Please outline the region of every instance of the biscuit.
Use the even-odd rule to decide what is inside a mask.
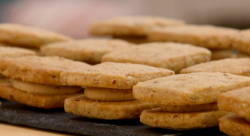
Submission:
[[[33,51],[26,49],[19,48],[15,47],[10,47],[0,46],[0,55],[1,59],[3,57],[14,57],[29,56],[33,56],[37,54]]]
[[[18,80],[13,80],[12,84],[14,88],[22,91],[28,93],[36,94],[47,95],[58,95],[69,94],[73,94],[82,91],[82,89],[81,87],[71,86],[64,86],[46,85],[38,84],[29,82],[25,82]]]
[[[66,112],[72,113],[78,115],[79,115],[90,118],[100,119],[111,120],[126,119],[130,119],[139,118],[140,115],[143,110],[152,108],[156,107],[156,105],[139,101],[137,100],[132,101],[114,102],[103,102],[90,100],[86,98],[82,95],[83,96],[79,96],[71,98],[65,100],[65,104],[64,107]]]
[[[68,41],[72,39],[70,38],[54,32],[38,28],[28,27],[30,26],[24,26],[16,24],[0,24],[0,42],[11,44],[14,44],[20,46],[32,47],[37,48],[45,44],[61,41]]]
[[[85,40],[81,40],[66,42],[59,42],[46,45],[41,47],[40,49],[42,54],[46,56],[58,56],[74,60],[87,62],[94,63],[100,63],[101,61],[101,57],[105,54],[109,52],[114,50],[126,48],[132,44],[122,40],[108,39],[83,39]]]
[[[150,43],[146,44],[141,44],[140,46],[130,47],[126,48],[128,49],[114,51],[109,53],[105,54],[102,59],[102,62],[120,62],[124,63],[126,62],[139,64],[143,64],[152,66],[157,67],[170,69],[178,73],[181,69],[196,64],[209,61],[210,60],[211,52],[207,49],[186,44],[170,43]]]
[[[249,30],[245,30],[240,32],[240,34],[236,37],[235,38],[234,43],[233,41],[232,48],[233,48],[244,53],[250,54],[250,28]]]
[[[179,106],[171,105],[160,105],[161,109],[168,112],[180,113],[191,112],[196,112],[207,111],[211,111],[218,110],[218,108],[217,103],[210,103],[208,104],[192,105]]]
[[[152,127],[157,127],[166,129],[181,130],[199,129],[218,126],[219,118],[220,118],[228,114],[230,112],[220,111],[210,111],[202,112],[182,113],[171,113],[164,111],[160,108],[154,108],[156,109],[145,110],[141,113],[140,120],[142,123]]]
[[[116,89],[100,88],[86,87],[84,93],[84,94],[86,98],[91,100],[106,101],[124,101],[135,100],[135,98],[133,96],[132,89]]]
[[[225,59],[213,61],[192,66],[182,70],[181,73],[184,74],[188,73],[205,72],[214,72],[229,73],[237,75],[248,76],[250,76],[250,66],[249,68],[250,63],[250,59],[246,58],[239,59],[235,59],[231,58],[232,59]]]
[[[141,82],[152,79],[160,77],[169,76],[174,74],[174,72],[170,70],[166,69],[157,68],[149,66],[136,64],[124,63],[120,63],[106,62],[87,68],[85,66],[81,67],[78,67],[78,69],[72,69],[61,73],[61,82],[67,85],[83,86],[94,87],[104,88],[125,89],[132,89],[133,86],[139,82]]]
[[[235,38],[239,35],[239,31],[235,29],[229,28],[220,27],[205,25],[183,25],[185,26],[171,27],[163,28],[159,29],[155,29],[151,30],[148,34],[148,39],[151,41],[171,42],[186,43],[192,44],[198,46],[204,47],[212,49],[225,49],[232,48],[232,45]]]
[[[221,93],[244,87],[250,86],[250,77],[241,76],[225,73],[221,73],[213,72],[215,73],[203,72],[198,73],[184,74],[175,75],[167,77],[159,78],[139,83],[133,87],[133,94],[135,98],[142,101],[149,102],[157,104],[170,105],[178,105],[182,106],[187,105],[195,105],[212,103],[217,101],[219,96]]]
[[[60,81],[60,73],[67,70],[72,69],[74,69],[80,67],[84,68],[85,67],[89,67],[91,66],[82,62],[78,62],[58,57],[48,57],[28,56],[24,56],[26,57],[14,58],[6,58],[0,59],[1,63],[0,64],[0,73],[8,77],[11,77],[16,79],[20,79],[23,81],[36,83],[45,84],[58,85],[62,85]]]
[[[246,121],[245,119],[241,118],[234,114],[230,114],[232,115],[228,115],[219,119],[219,127],[220,131],[221,131],[229,135],[234,136],[249,136],[250,134],[250,122]]]
[[[164,18],[160,17],[144,16],[125,16],[123,17],[119,17],[107,20],[92,23],[89,29],[89,33],[93,35],[105,35],[124,36],[146,36],[148,30],[152,29],[156,27],[163,28],[161,27],[175,26],[184,25],[185,23],[184,21],[171,19]]]
[[[234,112],[235,113],[239,116],[244,118],[248,121],[250,121],[250,113],[249,109],[250,105],[250,95],[249,97],[250,91],[250,87],[246,87],[244,88],[243,88],[235,90],[229,92],[223,93],[219,96],[218,103],[219,110]]]
[[[0,97],[7,100],[14,101],[13,94],[13,93],[15,89],[13,88],[11,82],[7,79],[9,78],[4,79],[6,80],[0,79]]]

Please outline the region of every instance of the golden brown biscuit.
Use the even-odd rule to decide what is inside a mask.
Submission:
[[[94,87],[105,88],[126,89],[132,89],[133,86],[139,82],[141,82],[152,79],[160,77],[169,76],[174,74],[174,72],[170,70],[152,67],[144,65],[125,63],[119,63],[105,62],[107,63],[103,63],[87,68],[85,66],[81,67],[78,67],[78,69],[72,69],[61,73],[61,82],[67,85],[83,86]]]
[[[92,23],[90,26],[89,33],[93,35],[106,35],[125,36],[146,36],[146,35],[148,31],[149,30],[153,28],[158,27],[162,28],[163,27],[185,25],[184,21],[171,19],[164,18],[160,17],[144,16],[126,16],[122,17],[119,17],[107,20],[96,22]]]
[[[11,100],[9,101],[14,101],[13,94],[13,93],[15,89],[13,88],[11,83],[7,77],[5,80],[1,79],[0,82],[0,97],[4,99]]]
[[[219,110],[228,111],[236,113],[239,116],[244,118],[249,121],[250,121],[250,113],[249,109],[250,105],[250,87],[247,87],[243,88],[235,90],[229,92],[223,93],[219,96],[218,103]]]
[[[87,64],[82,62],[78,62],[58,57],[47,57],[29,56],[25,56],[27,57],[13,58],[1,58],[0,69],[0,73],[8,77],[11,77],[16,79],[20,79],[24,81],[29,82],[44,84],[58,85],[62,85],[60,81],[60,73],[67,70],[72,69],[74,69],[80,67],[89,67],[91,66]]]
[[[228,115],[219,119],[219,127],[220,131],[221,131],[229,135],[234,136],[249,136],[250,134],[250,123],[244,119],[237,116],[234,114],[230,114],[232,115]]]
[[[170,69],[178,73],[180,70],[189,66],[200,63],[209,61],[210,60],[211,52],[207,49],[186,44],[170,43],[149,43],[147,44],[141,44],[140,46],[130,47],[126,48],[128,49],[114,51],[109,53],[105,54],[102,59],[102,62],[116,62],[142,64],[148,65],[156,67],[165,68]]]
[[[185,69],[182,69],[181,73],[184,74],[188,73],[205,72],[215,72],[228,73],[245,76],[250,76],[250,59],[246,58],[239,59],[235,59],[231,58],[232,59],[225,59],[214,61],[212,61],[196,65],[189,67]]]
[[[72,113],[78,115],[79,115],[90,118],[102,119],[109,120],[126,119],[130,119],[139,118],[140,115],[143,110],[152,108],[156,107],[156,105],[139,101],[137,100],[132,101],[114,102],[103,102],[90,100],[86,98],[82,95],[83,96],[79,96],[72,98],[66,99],[65,101],[65,105],[64,107],[66,112]]]
[[[101,57],[105,54],[109,52],[114,50],[126,48],[132,44],[122,40],[106,39],[85,39],[83,40],[72,41],[66,42],[59,42],[46,45],[41,47],[40,49],[42,54],[46,56],[58,56],[74,60],[87,62],[92,63],[100,63],[101,61]]]
[[[33,56],[37,54],[33,51],[26,49],[19,48],[15,47],[10,47],[0,46],[0,56],[1,58],[6,57],[14,57],[29,56]]]
[[[151,30],[148,34],[148,39],[151,41],[172,42],[187,43],[195,45],[212,49],[225,49],[232,48],[232,45],[235,38],[239,35],[239,31],[235,29],[229,28],[220,27],[205,25],[182,25],[184,26],[162,28],[160,29],[155,29]]]
[[[45,44],[61,41],[68,41],[72,39],[70,38],[54,32],[38,28],[28,27],[30,26],[24,26],[16,24],[0,24],[0,42],[1,42],[18,45],[19,46],[24,46],[37,48]]]
[[[218,126],[219,118],[220,118],[228,114],[229,114],[229,112],[221,111],[210,111],[202,112],[182,113],[170,113],[165,111],[160,108],[154,108],[156,109],[145,110],[141,113],[140,120],[142,123],[152,127],[157,127],[166,129],[181,130],[198,129],[211,127]]]
[[[86,98],[91,100],[106,101],[124,101],[135,100],[135,98],[133,96],[132,89],[114,89],[102,88],[86,87],[84,93],[84,94]]]
[[[219,73],[199,72],[201,73],[182,74],[159,78],[139,83],[133,87],[133,94],[135,98],[142,101],[149,102],[157,104],[170,105],[195,105],[212,103],[217,101],[219,96],[221,93],[244,87],[250,86],[250,77],[241,76],[225,73]]]

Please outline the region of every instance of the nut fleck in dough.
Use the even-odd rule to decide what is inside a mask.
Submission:
[[[24,56],[26,57],[12,58],[1,58],[0,69],[0,73],[8,77],[11,77],[16,79],[20,79],[23,81],[36,83],[45,84],[58,85],[62,85],[60,81],[60,73],[67,70],[71,69],[75,69],[79,67],[89,67],[91,66],[87,64],[82,62],[78,62],[58,57],[48,57],[28,56]]]
[[[36,52],[35,52],[31,50],[20,48],[14,47],[10,47],[0,46],[0,58],[7,57],[15,57],[28,56],[32,56],[36,55]]]
[[[182,74],[159,78],[139,83],[133,87],[133,94],[135,98],[142,101],[149,102],[157,104],[170,105],[178,105],[182,106],[187,105],[195,105],[212,103],[217,101],[219,96],[221,93],[244,87],[250,86],[250,77],[241,76],[225,73],[219,73],[199,72],[201,73]]]
[[[83,39],[85,40],[80,40],[65,42],[59,42],[46,45],[41,47],[41,52],[43,55],[50,56],[58,56],[74,60],[87,62],[92,63],[100,63],[103,55],[111,51],[119,49],[123,49],[131,45],[133,45],[132,44],[122,40],[108,39]]]
[[[181,69],[200,63],[209,61],[211,56],[211,52],[207,49],[190,45],[186,44],[172,43],[149,43],[145,44],[141,44],[140,46],[128,47],[127,49],[114,51],[109,53],[105,54],[102,59],[102,62],[119,62],[123,63],[127,62],[128,63],[143,64],[152,66],[157,67],[170,69],[178,73]]]
[[[123,36],[146,36],[148,30],[152,29],[156,27],[159,28],[171,26],[176,26],[185,25],[184,21],[159,17],[145,16],[125,16],[123,17],[119,17],[107,20],[92,23],[89,30],[90,34],[95,35],[104,35]]]
[[[142,111],[146,109],[150,109],[156,107],[156,105],[149,103],[142,102],[137,100],[132,101],[114,102],[103,102],[90,100],[86,98],[82,95],[83,96],[79,96],[71,98],[65,100],[65,105],[64,107],[66,112],[72,113],[78,115],[79,115],[90,118],[101,119],[109,120],[126,119],[130,119],[139,118],[140,115]]]
[[[54,32],[38,28],[37,28],[26,26],[15,24],[0,24],[0,42],[8,43],[11,44],[15,44],[19,46],[21,46],[32,47],[37,48],[45,44],[61,41],[68,41],[72,39],[70,38]]]
[[[149,66],[136,64],[124,63],[120,63],[106,62],[87,68],[85,66],[81,67],[78,67],[78,69],[71,69],[62,73],[61,74],[61,79],[62,83],[69,85],[82,86],[94,87],[105,88],[126,89],[132,89],[133,86],[139,82],[141,82],[152,79],[160,77],[163,77],[172,75],[175,73],[172,71],[167,69],[157,68]]]
[[[189,73],[206,72],[214,72],[229,73],[237,75],[248,76],[250,76],[250,59],[246,58],[241,58],[243,59],[226,59],[214,61],[212,61],[200,64],[192,66],[182,70],[181,72],[182,74]]]
[[[182,113],[172,113],[164,111],[160,108],[154,108],[156,109],[144,110],[140,116],[140,120],[142,123],[152,127],[157,127],[166,129],[181,130],[198,129],[212,127],[218,126],[219,118],[220,118],[228,114],[229,114],[229,112],[221,111],[210,111],[202,112]]]

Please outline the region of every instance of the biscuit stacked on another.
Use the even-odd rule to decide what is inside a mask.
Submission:
[[[45,109],[60,108],[64,107],[64,99],[82,94],[84,93],[81,87],[69,86],[64,86],[60,81],[60,73],[67,70],[72,69],[80,67],[91,67],[87,64],[70,60],[58,57],[49,57],[27,56],[24,57],[14,58],[1,58],[0,69],[0,73],[8,77],[13,78],[13,82],[6,82],[0,86],[0,97],[5,99],[17,101],[17,102],[31,106]]]
[[[74,98],[69,98],[65,100],[65,111],[75,114],[84,116],[90,118],[103,119],[108,120],[125,119],[129,119],[138,118],[143,110],[153,108],[157,106],[157,105],[136,100],[133,96],[132,91],[133,86],[140,82],[156,78],[161,77],[169,76],[174,74],[174,72],[170,70],[152,67],[144,65],[133,64],[127,63],[118,63],[106,62],[87,68],[72,69],[61,74],[61,78],[62,82],[68,85],[86,86],[85,91],[83,96],[79,96]]]
[[[150,102],[156,104],[161,104],[160,108],[148,110],[143,111],[140,118],[140,121],[145,124],[154,127],[167,128],[165,129],[184,130],[202,128],[213,127],[218,125],[219,118],[229,114],[229,112],[219,111],[217,105],[217,99],[221,93],[244,87],[250,86],[250,77],[240,76],[231,74],[221,73],[206,73],[201,72],[199,73],[183,74],[160,78],[138,83],[138,84],[133,87],[133,94],[136,99],[146,102]]]

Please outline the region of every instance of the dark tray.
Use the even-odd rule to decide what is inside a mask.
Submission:
[[[74,134],[89,135],[112,136],[119,136],[117,135],[126,136],[156,136],[160,135],[175,136],[184,136],[188,135],[197,136],[224,136],[225,134],[219,131],[218,127],[214,128],[196,130],[188,131],[177,131],[155,128],[150,127],[140,123],[139,119],[129,120],[122,120],[110,121],[90,119],[68,113],[65,113],[63,109],[49,110],[44,110],[23,105],[18,103],[1,99],[2,105],[0,108],[0,121],[9,123],[13,124],[22,125],[43,129],[53,130],[72,133]]]

